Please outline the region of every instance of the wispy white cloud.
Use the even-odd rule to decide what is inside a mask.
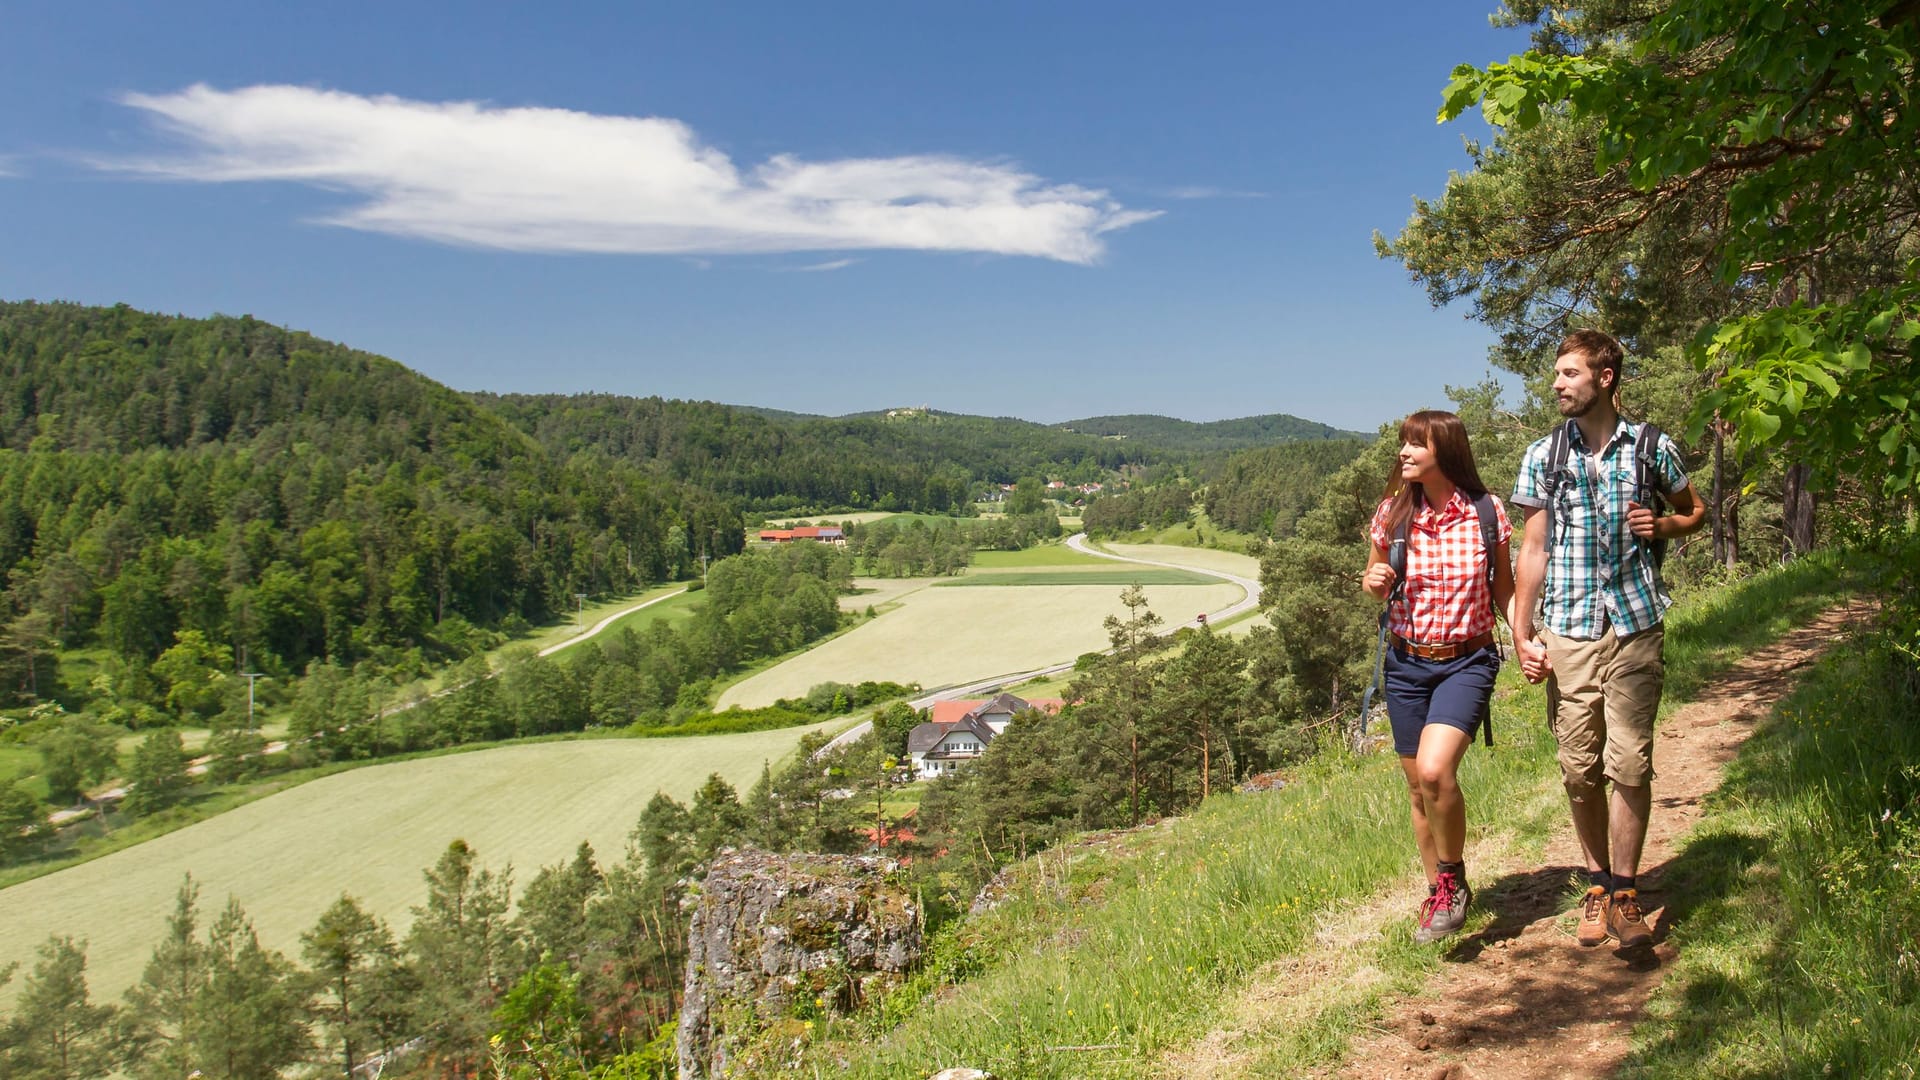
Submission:
[[[424,102],[281,85],[225,90],[196,85],[173,94],[127,94],[124,103],[152,114],[183,146],[168,156],[96,159],[92,165],[152,178],[210,182],[283,181],[352,193],[363,198],[325,223],[446,243],[519,251],[675,254],[689,255],[879,249],[986,252],[1090,264],[1104,254],[1102,235],[1153,218],[1160,212],[1126,209],[1100,190],[1046,181],[1010,165],[931,155],[815,162],[783,154],[743,169],[676,119],[592,114],[551,108],[501,108],[473,102]]]
[[[1265,198],[1266,194],[1261,192],[1226,189],[1201,185],[1192,185],[1172,188],[1162,193],[1164,197],[1185,200],[1220,199],[1242,199]]]
[[[15,159],[6,155],[0,155],[0,178],[12,178],[24,175],[15,164]]]
[[[812,264],[781,268],[784,270],[794,272],[826,272],[840,270],[855,264],[861,260],[853,258],[841,258]]]

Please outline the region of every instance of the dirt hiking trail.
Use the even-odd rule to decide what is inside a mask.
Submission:
[[[1418,992],[1390,1000],[1383,1017],[1356,1038],[1342,1063],[1313,1073],[1321,1077],[1441,1080],[1507,1080],[1513,1078],[1585,1080],[1613,1075],[1631,1052],[1631,1031],[1675,956],[1662,880],[1683,836],[1701,816],[1703,799],[1718,786],[1722,768],[1808,665],[1875,611],[1871,601],[1858,600],[1836,607],[1745,658],[1703,688],[1696,700],[1670,714],[1655,734],[1655,800],[1638,882],[1656,945],[1634,958],[1611,945],[1583,949],[1574,942],[1573,878],[1585,865],[1561,802],[1562,822],[1539,857],[1517,855],[1496,840],[1475,845],[1468,853],[1469,880],[1476,885],[1475,908],[1497,913],[1492,923],[1444,948],[1442,969]],[[1262,1033],[1279,1032],[1341,999],[1357,1000],[1380,979],[1364,959],[1365,942],[1395,918],[1410,918],[1419,903],[1418,882],[1412,881],[1323,927],[1311,952],[1273,965],[1230,1007],[1228,1023],[1166,1063],[1172,1075],[1215,1078],[1261,1075],[1276,1064],[1259,1053]]]

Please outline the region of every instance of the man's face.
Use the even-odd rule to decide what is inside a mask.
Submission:
[[[1563,416],[1574,418],[1585,416],[1601,399],[1602,395],[1610,392],[1611,371],[1595,373],[1584,351],[1572,351],[1557,358],[1555,365],[1556,376],[1552,385],[1558,409]]]

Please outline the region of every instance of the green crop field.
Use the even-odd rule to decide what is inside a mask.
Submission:
[[[828,681],[889,680],[918,683],[929,689],[1073,660],[1082,653],[1107,647],[1104,617],[1122,613],[1119,584],[986,587],[982,588],[922,588],[897,596],[898,608],[786,661],[734,684],[719,696],[718,708],[767,706],[780,698],[801,696],[814,685]],[[1204,585],[1147,585],[1149,606],[1169,622],[1185,621],[1200,611],[1217,611],[1243,597],[1240,586],[1220,582]]]
[[[1105,585],[1124,586],[1136,583],[1143,585],[1216,585],[1219,579],[1193,571],[1153,567],[1140,567],[1136,569],[1073,568],[1050,571],[1043,570],[1023,572],[1013,571],[968,575],[961,578],[939,582],[937,587],[983,587]],[[1108,566],[1118,566],[1109,561]]]
[[[1084,554],[1061,544],[1047,544],[1014,551],[978,551],[974,553],[971,566],[976,570],[1043,566],[1064,566],[1111,565],[1112,561]]]
[[[254,918],[264,944],[297,956],[300,935],[341,892],[351,893],[401,931],[424,896],[421,874],[456,837],[470,842],[490,868],[511,864],[522,887],[541,866],[567,859],[581,840],[588,840],[605,863],[624,858],[625,837],[656,790],[686,801],[708,774],[717,772],[743,792],[759,777],[763,762],[787,756],[808,727],[747,734],[648,740],[603,739],[529,744],[367,767],[322,778],[91,862],[0,890],[0,968],[15,960],[30,968],[36,947],[51,933],[71,934],[89,943],[88,981],[96,999],[116,999],[146,963],[185,872],[200,883],[202,916],[210,920],[232,894]],[[17,978],[0,995],[9,1002],[21,985]]]

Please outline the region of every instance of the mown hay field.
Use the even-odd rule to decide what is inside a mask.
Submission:
[[[516,893],[541,866],[569,858],[581,840],[589,841],[604,863],[624,858],[625,838],[657,790],[686,802],[710,773],[718,773],[743,792],[758,778],[763,764],[789,754],[807,727],[745,734],[646,740],[609,739],[525,744],[367,767],[321,778],[102,858],[0,891],[0,969],[13,960],[30,969],[36,947],[52,932],[88,940],[88,981],[96,999],[112,999],[140,975],[186,872],[200,884],[202,915],[210,921],[232,894],[254,918],[264,944],[298,956],[299,936],[344,891],[402,931],[425,894],[421,875],[456,837],[468,841],[489,868],[515,867]],[[21,986],[17,978],[0,996],[9,1003]]]
[[[919,588],[893,596],[899,607],[791,659],[734,684],[721,695],[717,707],[755,707],[802,695],[817,683],[892,680],[932,688],[1047,666],[1108,646],[1104,618],[1122,613],[1120,584],[1007,586],[999,588]],[[1200,612],[1221,610],[1244,596],[1242,588],[1225,582],[1209,585],[1146,585],[1149,606],[1169,622],[1183,621]],[[870,596],[852,598],[864,606]]]

